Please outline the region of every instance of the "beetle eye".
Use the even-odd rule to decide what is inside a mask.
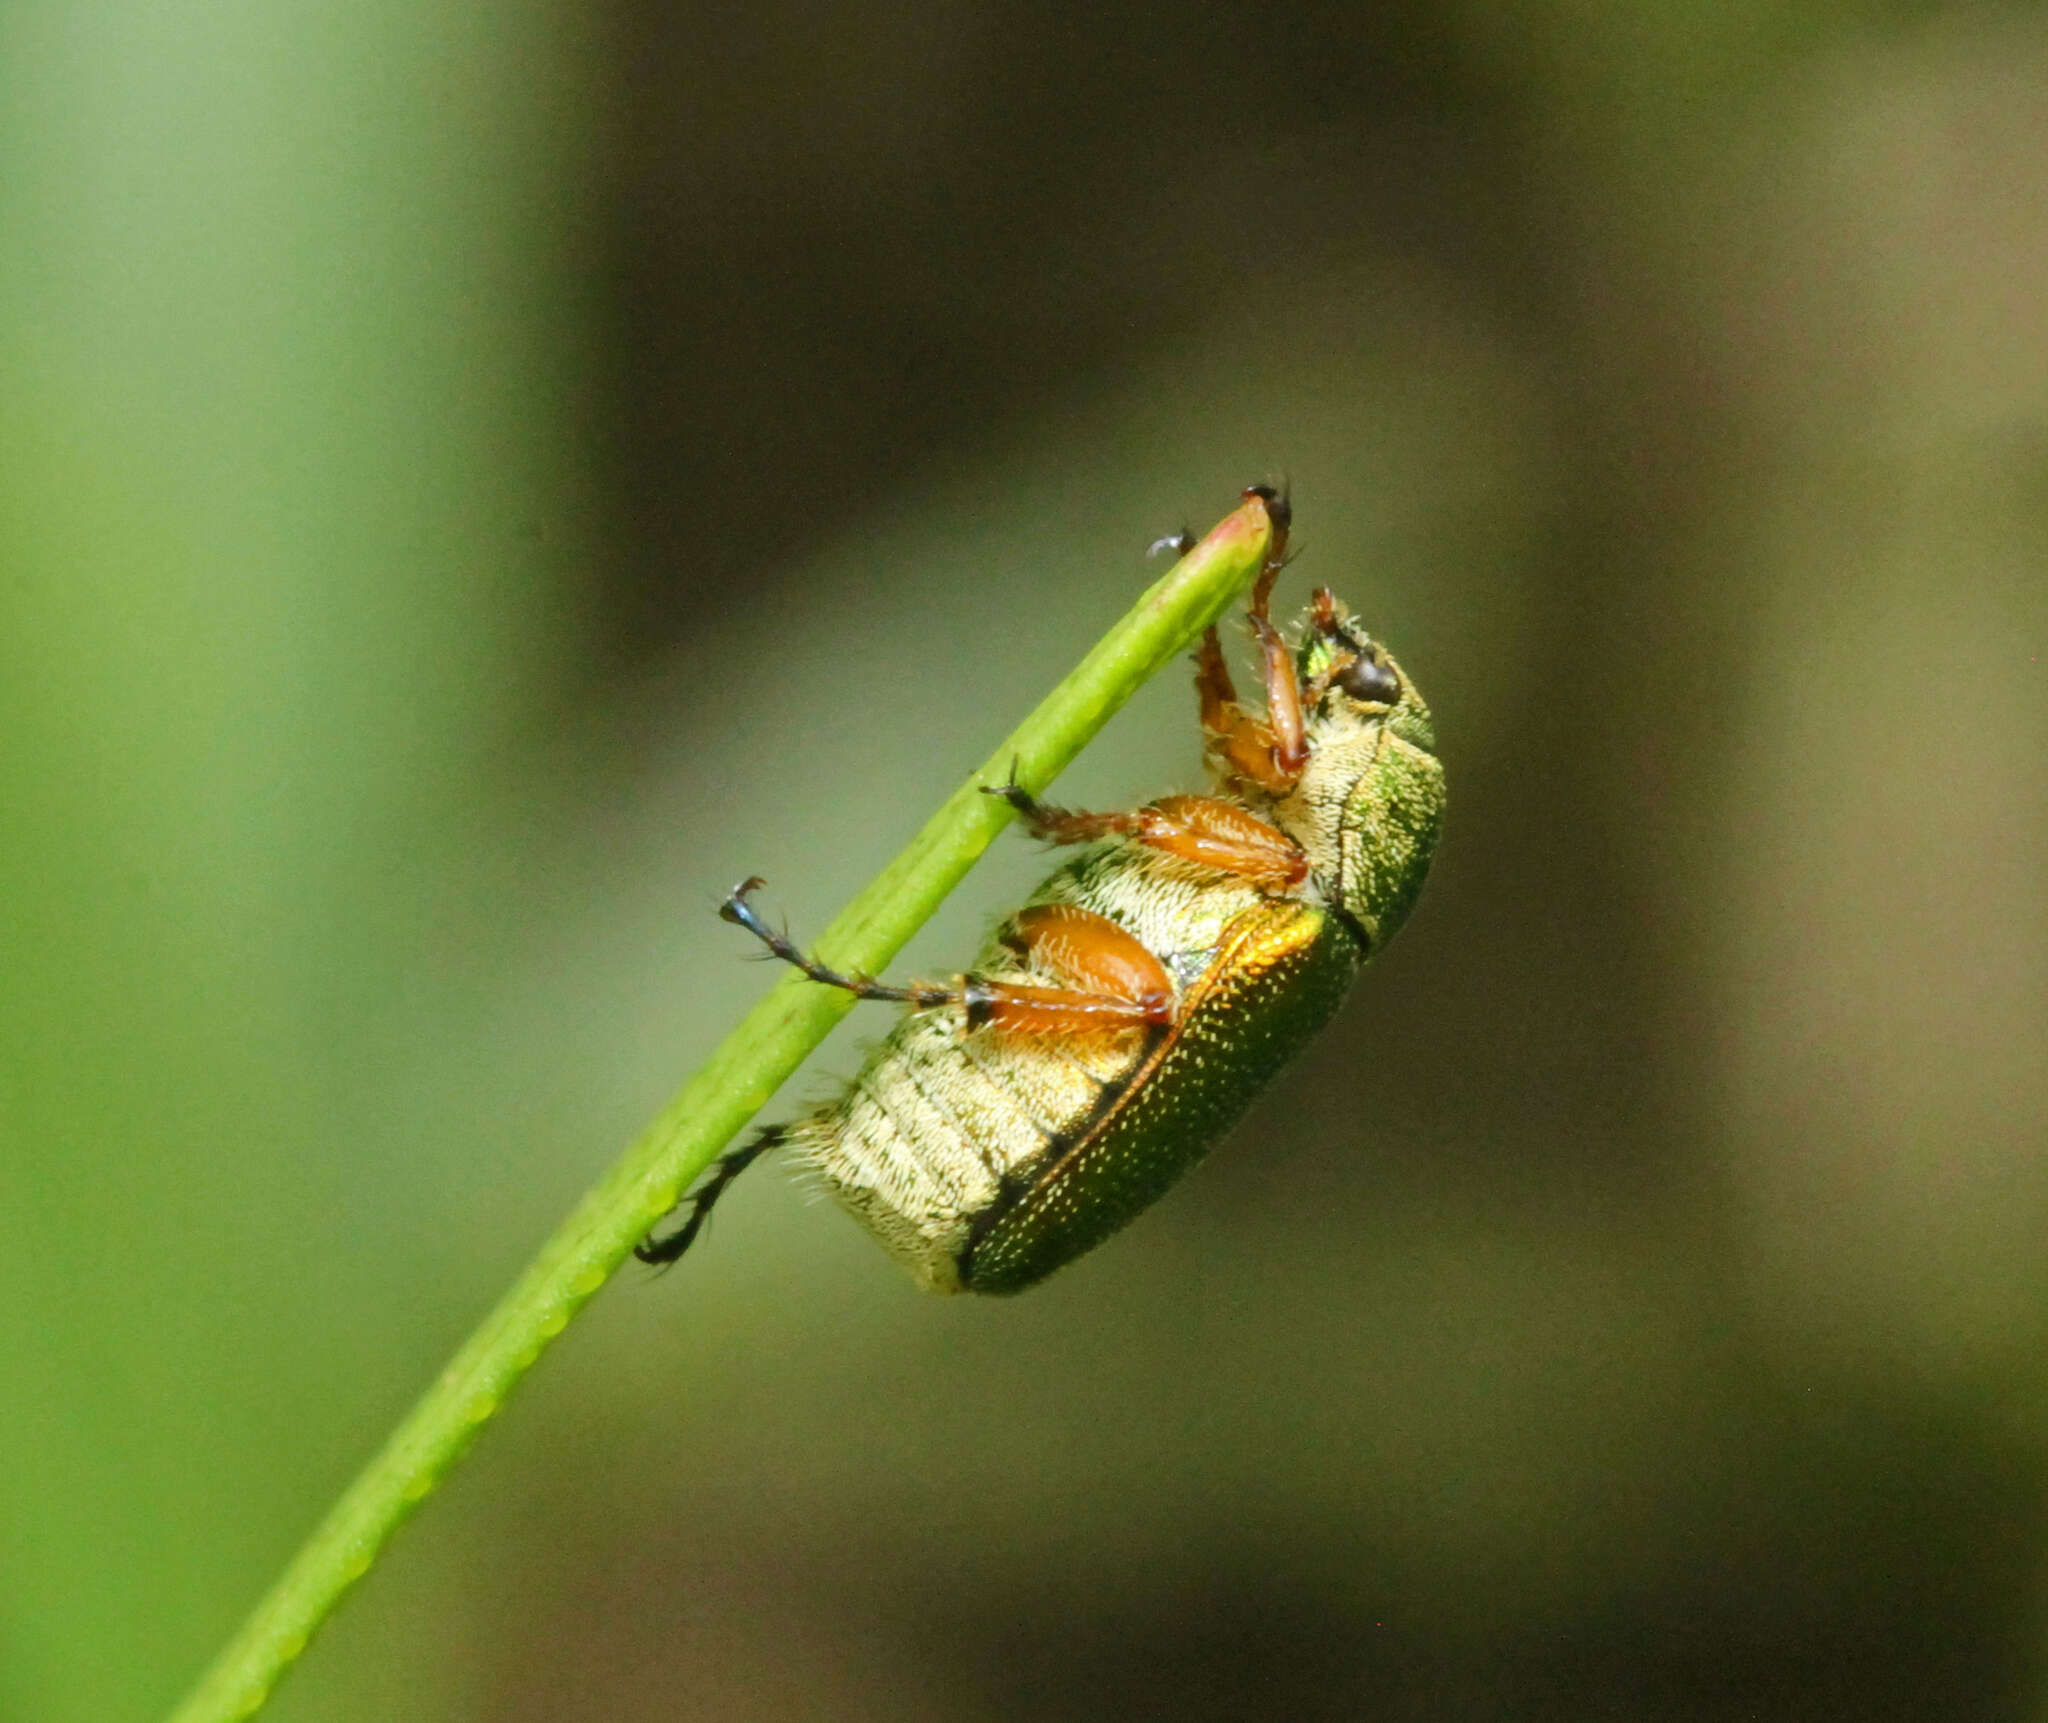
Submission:
[[[1360,655],[1342,670],[1335,679],[1335,686],[1355,701],[1390,705],[1398,704],[1401,694],[1401,683],[1392,667],[1367,655]]]

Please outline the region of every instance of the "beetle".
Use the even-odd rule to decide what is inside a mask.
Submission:
[[[719,911],[817,983],[910,1007],[839,1097],[724,1154],[686,1201],[687,1217],[636,1247],[643,1262],[671,1263],[689,1247],[730,1182],[771,1148],[790,1150],[928,1291],[1021,1292],[1113,1234],[1154,1201],[1236,1122],[1253,1098],[1336,1011],[1358,973],[1408,917],[1433,857],[1444,817],[1445,785],[1429,712],[1413,681],[1326,588],[1315,591],[1292,649],[1267,614],[1292,519],[1288,500],[1268,486],[1243,493],[1270,516],[1271,548],[1249,595],[1246,621],[1262,667],[1264,716],[1241,706],[1214,625],[1201,637],[1195,678],[1211,791],[1163,797],[1127,813],[1078,812],[1042,803],[1015,780],[983,788],[1007,801],[1028,833],[1051,844],[1084,846],[996,929],[969,971],[950,982],[894,986],[828,969],[769,926],[752,903],[758,877],[736,886]]]

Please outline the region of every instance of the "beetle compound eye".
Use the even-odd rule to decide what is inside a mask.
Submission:
[[[1401,695],[1401,685],[1398,677],[1391,667],[1367,655],[1361,655],[1341,671],[1335,679],[1335,686],[1352,699],[1360,702],[1393,705],[1398,703]]]

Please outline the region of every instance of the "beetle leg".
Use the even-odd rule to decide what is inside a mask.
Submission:
[[[1014,810],[1030,835],[1043,841],[1060,844],[1085,843],[1112,833],[1136,833],[1139,815],[1089,813],[1059,808],[1039,801],[1017,781],[1014,774],[1003,786],[982,785],[983,793],[1003,799]]]
[[[1292,656],[1268,615],[1271,590],[1283,563],[1278,542],[1249,594],[1247,622],[1260,649],[1267,713],[1261,720],[1240,707],[1215,628],[1206,631],[1197,653],[1197,686],[1201,720],[1211,751],[1221,757],[1227,777],[1284,796],[1298,782],[1308,757],[1303,698]]]
[[[969,974],[952,986],[921,982],[897,988],[836,971],[803,954],[786,936],[771,930],[748,900],[748,894],[763,882],[753,877],[734,889],[719,912],[722,917],[750,930],[773,954],[814,981],[853,993],[858,998],[903,1003],[922,1009],[959,1005],[969,1029],[990,1025],[1033,1033],[1116,1031],[1172,1022],[1172,983],[1156,959],[1130,935],[1106,918],[1079,909],[1061,909],[1057,926],[1030,910],[1016,920],[1023,951],[1034,951],[1041,940],[1049,941],[1045,955],[1086,987],[1069,989],[1000,982]]]
[[[1127,930],[1105,916],[1075,905],[1034,905],[1015,916],[1002,935],[1004,944],[1074,985],[1053,987],[994,981],[971,975],[963,979],[970,1028],[987,1024],[1020,1033],[1097,1033],[1141,1029],[1156,1032],[1171,1026],[1175,1010],[1172,980],[1158,958]]]
[[[1168,1027],[1173,1019],[1172,981],[1156,957],[1119,925],[1093,912],[1067,906],[1047,906],[1022,912],[1005,941],[1022,954],[1035,956],[1082,987],[1051,987],[995,981],[971,973],[951,987],[927,983],[891,988],[861,976],[842,974],[804,955],[787,937],[770,929],[747,899],[762,880],[751,878],[735,888],[721,908],[720,916],[748,929],[777,956],[817,982],[846,990],[861,998],[906,1003],[921,1009],[959,1005],[969,1030],[987,1025],[1028,1033],[1110,1032]],[[700,1210],[683,1227],[688,1232],[745,1162],[726,1172],[724,1161],[702,1194]]]
[[[691,1211],[681,1224],[664,1236],[651,1232],[634,1247],[634,1255],[644,1263],[664,1266],[673,1263],[691,1246],[726,1187],[758,1157],[784,1140],[787,1129],[779,1125],[764,1128],[753,1140],[720,1156],[704,1180],[686,1197]]]
[[[1280,828],[1235,802],[1212,796],[1179,795],[1162,798],[1138,811],[1140,841],[1173,856],[1246,879],[1263,890],[1283,890],[1299,884],[1309,873],[1308,858],[1297,843]]]
[[[1299,776],[1279,764],[1280,745],[1271,726],[1230,701],[1214,706],[1204,693],[1204,726],[1208,750],[1221,760],[1225,778],[1230,782],[1250,785],[1278,796],[1290,791]]]
[[[1299,682],[1293,656],[1267,614],[1271,588],[1281,565],[1277,558],[1269,559],[1253,588],[1246,617],[1261,654],[1267,711],[1264,727],[1270,747],[1252,777],[1262,787],[1282,794],[1294,787],[1306,765],[1309,754]]]
[[[1300,847],[1276,826],[1238,804],[1214,796],[1172,795],[1126,813],[1090,813],[1063,809],[1039,802],[1014,781],[986,792],[1004,797],[1034,837],[1057,843],[1080,843],[1113,834],[1129,836],[1146,846],[1213,869],[1245,878],[1265,890],[1286,890],[1307,877],[1308,861]]]
[[[1196,655],[1196,685],[1202,726],[1209,735],[1222,735],[1245,716],[1236,704],[1236,691],[1219,639],[1217,628],[1213,624],[1204,633]]]
[[[787,936],[770,928],[748,900],[750,893],[765,883],[759,876],[751,876],[733,889],[719,909],[719,917],[751,931],[773,955],[803,972],[811,980],[851,992],[858,998],[908,1003],[921,1008],[945,1004],[960,999],[959,990],[927,983],[898,987],[886,986],[867,977],[840,973],[803,954]]]

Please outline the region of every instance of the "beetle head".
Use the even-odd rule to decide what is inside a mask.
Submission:
[[[1332,600],[1310,613],[1296,667],[1305,693],[1316,695],[1305,713],[1311,758],[1298,788],[1275,808],[1275,815],[1309,854],[1316,884],[1332,906],[1346,912],[1376,951],[1404,921],[1427,872],[1441,826],[1445,785],[1429,711],[1419,691],[1397,662]]]

